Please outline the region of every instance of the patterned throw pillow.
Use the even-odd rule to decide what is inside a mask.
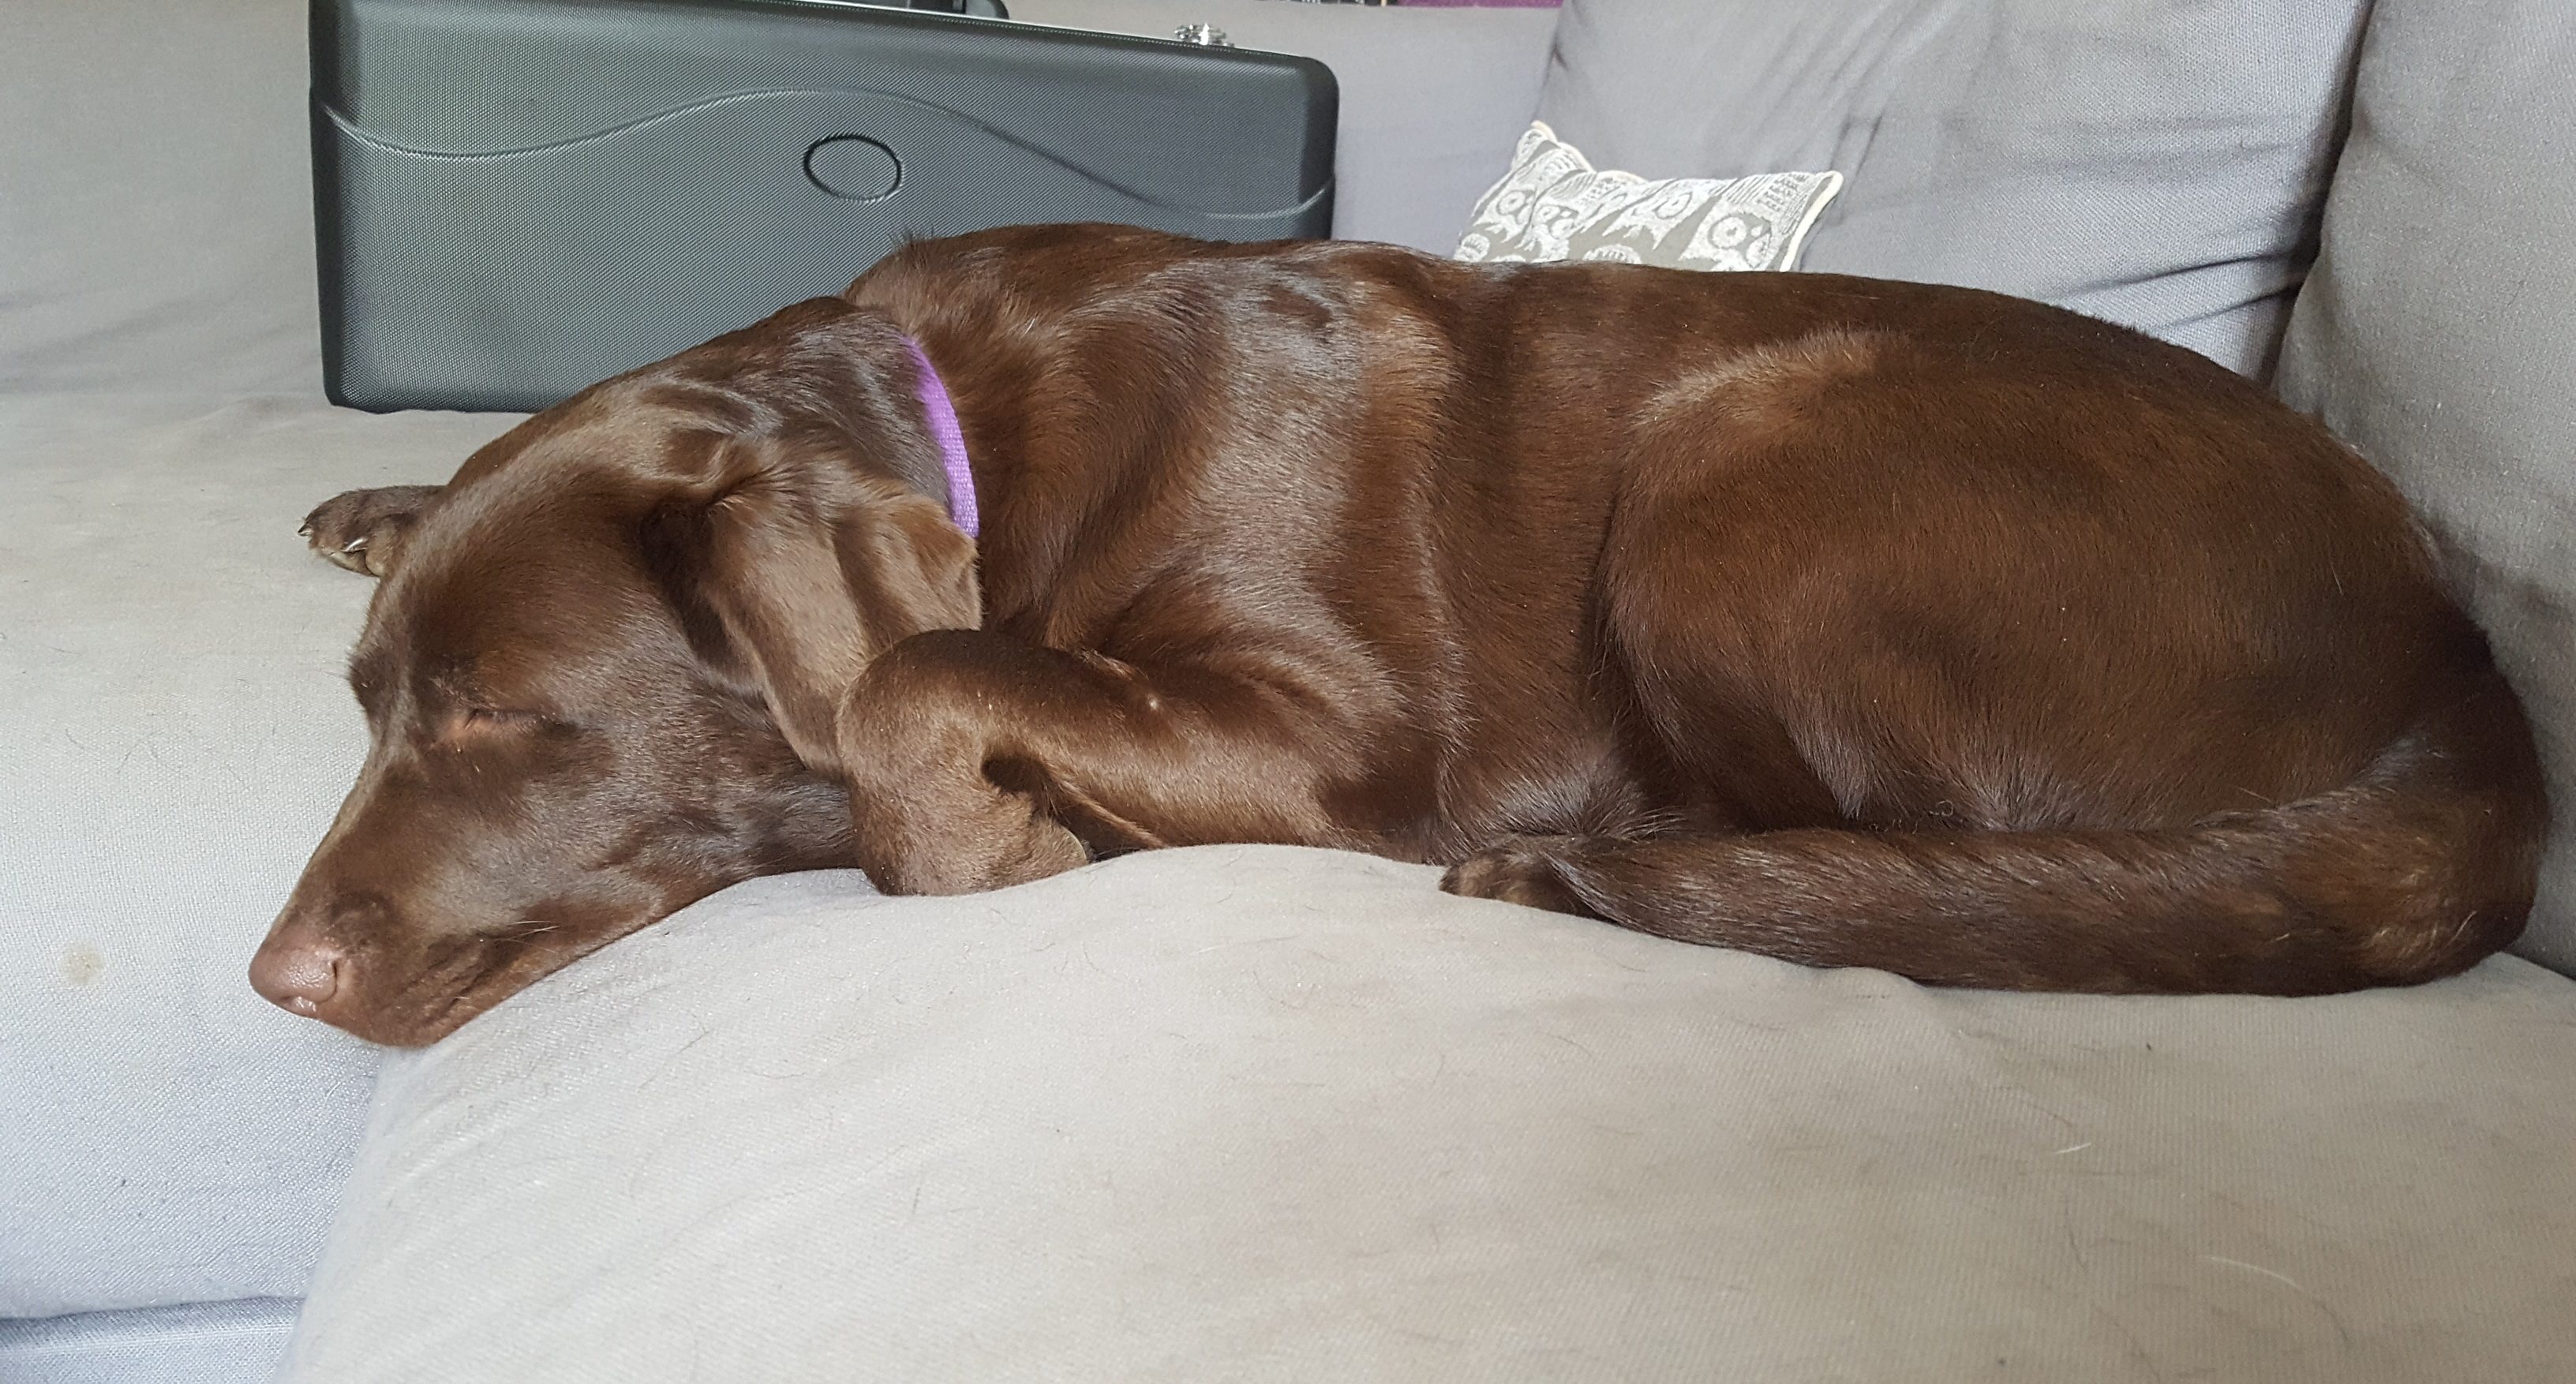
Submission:
[[[1703,270],[1785,270],[1794,268],[1805,234],[1843,182],[1840,172],[1788,172],[1729,179],[1683,178],[1649,180],[1625,171],[1597,171],[1579,150],[1560,139],[1546,123],[1536,121],[1519,142],[1511,171],[1481,198],[1454,258],[1461,261],[1519,261],[1606,260]]]

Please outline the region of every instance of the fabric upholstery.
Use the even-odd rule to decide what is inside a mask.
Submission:
[[[2313,245],[2314,219],[2333,161],[2362,0],[1816,0],[1568,0],[1538,114],[1596,161],[1647,176],[1731,177],[1784,169],[1837,169],[1850,180],[1809,239],[1805,269],[1966,284],[2043,299],[2156,333],[2252,375],[2265,372]]]
[[[573,966],[423,1052],[389,1060],[355,1175],[282,1377],[300,1384],[797,1379],[848,1381],[1998,1380],[2030,1382],[2564,1380],[2576,1361],[2576,984],[2509,957],[2434,987],[2313,1000],[2019,996],[1930,991],[1876,972],[1825,973],[1435,891],[1431,869],[1284,847],[1143,853],[1002,894],[879,900],[848,872],[755,880]]]
[[[31,1321],[0,1321],[0,1379],[13,1384],[266,1384],[277,1371],[299,1303],[289,1299],[264,1298],[113,1312],[90,1313]]]
[[[12,0],[0,14],[0,341],[0,392],[182,390],[321,394],[307,109],[306,0]]]
[[[61,396],[0,400],[0,444],[9,496],[0,505],[0,735],[7,790],[0,793],[0,1126],[0,1318],[302,1292],[356,1135],[374,1052],[351,1038],[271,1008],[248,988],[245,965],[362,759],[365,729],[340,675],[372,584],[307,554],[295,524],[315,502],[349,486],[440,479],[510,418],[419,415],[379,418],[281,398],[222,401]]]
[[[2294,317],[2279,382],[2285,399],[2320,416],[2402,486],[2455,559],[2460,584],[2533,718],[2549,768],[2557,820],[2539,907],[2522,952],[2576,974],[2576,390],[2576,181],[2576,106],[2568,100],[2568,74],[2576,69],[2576,10],[2558,0],[2380,0],[2361,68],[2351,138],[2329,207],[2322,256]]]

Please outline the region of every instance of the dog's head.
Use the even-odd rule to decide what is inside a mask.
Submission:
[[[874,652],[923,629],[974,627],[980,618],[973,543],[948,520],[935,445],[923,432],[904,341],[883,318],[821,299],[588,392],[531,419],[475,455],[411,530],[373,602],[349,672],[372,739],[360,776],[250,968],[255,987],[283,1006],[386,1044],[430,1043],[543,974],[724,886],[759,874],[848,863],[848,810],[833,729],[840,696]]]

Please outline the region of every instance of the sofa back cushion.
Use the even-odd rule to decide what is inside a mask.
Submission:
[[[2576,109],[2566,90],[2576,66],[2576,11],[2563,0],[2379,0],[2363,53],[2349,145],[2334,184],[2315,273],[2297,303],[2281,367],[2280,390],[2293,405],[2316,413],[2404,487],[2454,561],[2458,583],[2524,700],[2542,744],[2558,820],[2524,954],[2576,975],[2576,387]]]
[[[150,390],[319,394],[320,380],[306,104],[305,0],[11,0],[0,28],[0,363],[0,392]]]
[[[2316,214],[2338,142],[2362,0],[1909,0],[1567,0],[1538,115],[1600,164],[1652,177],[1731,177],[1780,169],[1838,169],[1849,180],[1808,241],[1804,269],[1974,285],[2050,301],[2176,340],[2247,374],[2268,370],[2293,293],[2312,254]]]

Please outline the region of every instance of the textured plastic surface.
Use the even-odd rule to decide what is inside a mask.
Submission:
[[[1031,222],[1114,221],[1233,241],[1328,235],[1337,90],[1330,70],[1310,59],[811,0],[315,0],[313,121],[326,388],[334,401],[366,408],[531,409],[809,297],[833,293],[903,241]]]

